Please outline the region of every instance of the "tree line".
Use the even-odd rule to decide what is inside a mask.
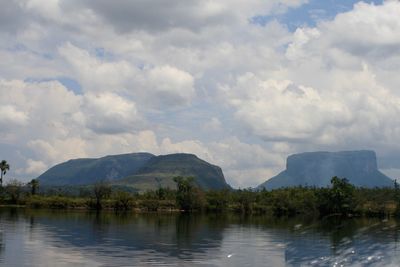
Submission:
[[[175,177],[176,189],[162,188],[145,192],[130,192],[124,188],[116,188],[104,183],[99,183],[91,186],[81,187],[78,193],[68,192],[67,188],[46,190],[40,189],[39,182],[35,179],[25,185],[15,180],[1,187],[0,194],[0,204],[13,205],[21,205],[33,208],[70,209],[82,209],[150,212],[171,211],[194,212],[212,212],[216,213],[231,212],[247,214],[264,214],[274,216],[293,216],[300,215],[323,216],[335,214],[345,216],[400,216],[400,192],[399,185],[395,182],[393,188],[356,188],[345,178],[332,177],[330,186],[323,188],[298,186],[278,189],[270,191],[266,190],[256,191],[249,189],[209,191],[205,191],[196,186],[193,177]]]
[[[194,177],[175,177],[176,189],[162,188],[145,192],[131,192],[128,187],[113,187],[106,183],[99,183],[91,186],[79,187],[78,193],[70,187],[58,188],[54,187],[40,190],[38,179],[33,179],[28,183],[24,184],[16,180],[12,180],[3,186],[3,178],[11,166],[3,159],[0,163],[0,205],[20,205],[35,208],[71,209],[76,208],[100,210],[105,209],[112,209],[118,211],[139,211],[152,212],[163,211],[204,212],[234,212],[248,214],[267,214],[273,216],[317,215],[322,216],[335,214],[346,216],[400,216],[400,187],[396,180],[392,188],[355,188],[346,178],[332,177],[330,186],[322,188],[301,186],[276,189],[271,191],[264,190],[258,191],[250,189],[228,190],[213,190],[205,191],[196,186]]]

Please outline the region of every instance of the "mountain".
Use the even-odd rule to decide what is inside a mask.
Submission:
[[[220,167],[211,164],[203,160],[192,154],[179,153],[179,154],[164,155],[151,158],[145,165],[138,170],[135,174],[116,182],[116,184],[128,185],[142,190],[158,188],[159,186],[166,187],[175,188],[175,183],[172,178],[178,176],[193,177],[196,184],[203,189],[229,189],[230,187],[226,182],[222,171]]]
[[[353,185],[361,187],[380,187],[393,186],[393,181],[388,177],[379,171],[377,165],[376,155],[374,151],[361,150],[363,151],[320,152],[311,152],[291,155],[287,159],[286,170],[273,177],[257,187],[260,188],[273,189],[282,187],[297,186],[302,185],[322,187],[326,186],[330,184],[330,180],[333,176],[337,176],[341,178],[347,178]]]
[[[95,159],[90,158],[69,160],[69,161],[56,165],[38,177],[41,185],[79,185],[92,184],[101,181],[111,181],[121,179],[136,172],[139,169],[150,159],[156,156],[149,153],[132,153],[130,154],[126,154],[107,156]]]
[[[232,188],[226,182],[221,168],[198,158],[196,155],[182,153],[157,156],[147,153],[135,153],[128,154],[108,156],[96,159],[74,159],[60,164],[53,167],[38,177],[41,185],[48,186],[59,186],[66,185],[70,186],[83,185],[87,185],[102,181],[106,181],[117,186],[127,186],[139,190],[146,190],[159,188],[159,186],[166,187],[175,188],[176,184],[172,179],[177,176],[194,177],[195,184],[204,189],[228,189]]]

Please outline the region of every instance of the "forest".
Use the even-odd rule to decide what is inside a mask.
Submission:
[[[393,187],[367,189],[355,187],[345,178],[333,177],[330,186],[322,188],[310,187],[291,187],[272,190],[266,190],[256,191],[251,189],[225,190],[216,191],[212,190],[205,191],[195,186],[193,177],[175,177],[174,180],[177,186],[175,190],[164,188],[143,192],[130,192],[121,188],[115,188],[105,183],[98,183],[92,186],[81,187],[73,190],[67,187],[41,189],[38,181],[34,179],[26,185],[14,180],[0,188],[0,206],[17,206],[29,208],[64,209],[107,210],[112,210],[118,212],[212,212],[219,213],[230,212],[246,214],[260,214],[274,216],[294,216],[298,215],[315,216],[326,216],[330,215],[380,217],[399,216],[400,212],[400,190],[398,184],[395,180]]]

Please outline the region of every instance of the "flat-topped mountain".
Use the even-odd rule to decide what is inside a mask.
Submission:
[[[38,177],[39,180],[42,185],[82,185],[91,184],[102,181],[110,182],[111,181],[121,179],[134,173],[144,165],[147,161],[155,156],[149,153],[132,153],[130,154],[112,155],[99,158],[93,158],[73,159],[57,165],[51,168]]]
[[[220,167],[211,164],[203,160],[192,154],[173,154],[154,157],[150,159],[147,163],[134,174],[117,182],[119,184],[127,184],[143,190],[147,189],[156,188],[160,186],[165,187],[175,188],[175,182],[173,181],[173,177],[179,176],[195,178],[195,183],[200,187],[204,189],[226,189],[231,187],[226,182],[222,171]]]
[[[111,184],[128,186],[138,190],[158,189],[160,186],[165,187],[176,188],[173,178],[177,176],[194,177],[195,184],[204,189],[226,189],[231,188],[226,182],[221,168],[200,159],[196,155],[182,153],[158,156],[153,155],[149,153],[133,153],[128,154],[108,156],[96,159],[78,159],[72,160],[56,165],[38,177],[39,180],[42,185],[56,186],[69,185],[67,186],[93,184],[101,181],[110,182]]]
[[[388,177],[379,171],[377,165],[376,155],[374,151],[363,150],[361,151],[322,152],[310,152],[292,155],[287,158],[286,170],[273,177],[262,184],[258,188],[274,189],[282,187],[297,186],[301,185],[306,186],[312,186],[323,187],[330,184],[330,180],[333,176],[344,177],[348,179],[353,185],[361,187],[378,187],[393,186],[393,181]]]

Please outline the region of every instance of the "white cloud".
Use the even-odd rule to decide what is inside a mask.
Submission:
[[[285,157],[290,153],[322,149],[327,150],[370,148],[384,156],[393,155],[400,149],[399,92],[400,77],[397,73],[400,66],[400,2],[388,0],[381,5],[358,3],[353,9],[330,20],[319,20],[315,27],[298,28],[294,33],[272,18],[264,27],[251,23],[253,16],[278,14],[307,2],[302,0],[244,1],[171,1],[167,4],[150,1],[108,1],[20,0],[4,2],[0,14],[0,99],[1,151],[11,151],[14,167],[28,173],[70,158],[140,151],[157,153],[191,152],[223,168],[229,181],[242,187],[260,182],[284,168]],[[81,88],[72,91],[58,81],[63,77],[76,81]]]
[[[75,46],[70,43],[66,43],[65,45],[61,46],[58,50],[60,54],[72,67],[72,71],[79,77],[79,81],[84,89],[88,91],[120,91],[127,88],[130,79],[133,79],[135,75],[135,69],[128,62],[123,60],[119,61],[115,61],[107,62],[109,61],[99,59],[85,50]]]
[[[193,98],[195,93],[194,86],[194,79],[190,74],[186,72],[167,65],[168,66],[157,67],[150,70],[148,72],[145,83],[149,83],[146,86],[151,93],[150,94],[151,99],[157,103],[155,104],[173,105],[186,104]]]
[[[55,164],[64,161],[68,160],[72,158],[78,158],[87,157],[86,149],[85,148],[87,145],[85,141],[78,137],[70,137],[72,138],[60,139],[51,139],[48,141],[40,139],[34,140],[28,142],[28,147],[34,152],[37,157],[41,159],[49,165]]]
[[[15,124],[16,125],[22,125],[22,126],[26,124],[28,120],[28,115],[25,113],[17,110],[15,106],[9,105],[6,104],[6,103],[2,103],[5,105],[1,106],[0,107],[0,115],[1,113],[0,120],[0,129],[7,127],[11,124],[11,125]]]
[[[112,93],[103,93],[95,94],[89,93],[84,95],[84,113],[86,126],[97,133],[108,133],[110,134],[130,131],[135,128],[136,124],[140,119],[135,103],[121,97]]]
[[[288,141],[292,140],[296,141],[311,141],[317,138],[327,125],[336,124],[347,126],[352,122],[352,117],[347,107],[339,101],[328,96],[326,97],[322,96],[313,88],[295,85],[290,81],[262,80],[250,73],[238,78],[237,86],[227,92],[227,96],[232,106],[236,108],[235,117],[246,125],[257,135],[268,141]]]
[[[49,166],[48,166],[44,163],[41,161],[37,161],[30,159],[28,159],[27,163],[27,167],[24,172],[27,174],[39,175],[45,171],[46,171]]]
[[[268,1],[256,0],[251,0],[244,2],[239,0],[207,1],[196,0],[188,2],[178,1],[174,0],[167,3],[151,0],[145,1],[125,1],[123,0],[112,3],[108,1],[100,0],[95,3],[91,1],[72,1],[72,5],[76,5],[78,9],[83,7],[92,10],[106,24],[112,25],[117,32],[125,33],[132,31],[141,31],[158,32],[178,28],[187,29],[193,31],[197,31],[209,27],[216,27],[227,24],[231,24],[236,25],[242,23],[247,23],[248,19],[256,15],[267,15],[276,12],[283,12],[289,7],[295,7],[308,2],[305,0],[272,0]]]

